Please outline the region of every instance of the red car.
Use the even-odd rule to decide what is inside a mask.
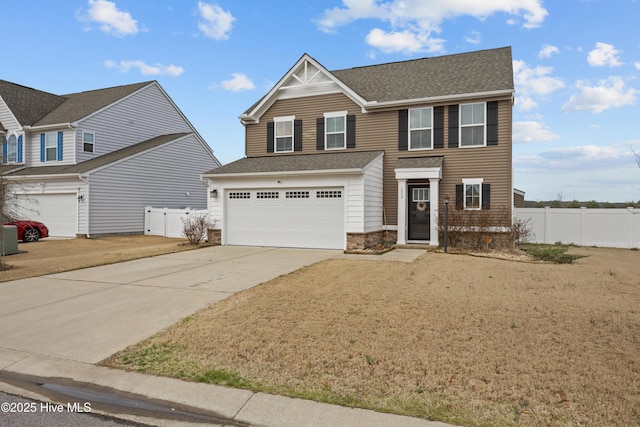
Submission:
[[[40,238],[44,238],[48,237],[48,228],[41,222],[29,220],[19,220],[11,218],[4,218],[4,225],[13,225],[17,227],[18,239],[24,242],[37,242]]]

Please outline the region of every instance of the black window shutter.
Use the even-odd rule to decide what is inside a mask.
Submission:
[[[7,163],[8,149],[8,145],[7,140],[5,136],[3,136],[2,149],[2,163],[5,164]],[[5,200],[1,201],[4,202],[4,201]]]
[[[498,101],[487,102],[487,145],[489,146],[498,145]]]
[[[346,122],[346,129],[347,135],[346,148],[356,148],[356,120],[355,115],[347,115]]]
[[[444,148],[444,106],[434,107],[434,148]]]
[[[408,149],[408,109],[398,110],[398,150],[403,151],[409,150]]]
[[[455,188],[456,195],[456,199],[455,203],[456,209],[461,210],[463,209],[464,205],[464,196],[463,185],[461,184],[457,184]]]
[[[273,153],[274,151],[274,122],[268,122],[267,125],[267,152],[269,153]]]
[[[317,118],[317,123],[316,142],[316,146],[317,150],[324,150],[324,119],[323,117],[321,118]]]
[[[458,142],[459,132],[458,128],[459,124],[459,105],[450,105],[448,108],[448,119],[449,123],[448,130],[448,148],[456,148],[459,146]]]
[[[484,184],[483,182],[482,187],[482,205],[481,209],[484,210],[489,210],[490,208],[490,184]]]
[[[296,119],[298,120],[294,120],[294,151],[302,151],[302,120],[300,119]]]

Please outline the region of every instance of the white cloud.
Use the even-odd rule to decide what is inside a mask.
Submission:
[[[538,105],[536,101],[532,98],[528,96],[516,96],[515,99],[515,107],[516,107],[518,111],[530,111],[538,107]]]
[[[640,61],[634,63],[636,69],[639,70],[640,70]]]
[[[559,50],[556,46],[545,44],[539,52],[538,55],[539,58],[548,58],[555,54],[559,53]]]
[[[385,53],[402,52],[408,54],[422,52],[427,45],[429,51],[438,51],[442,50],[442,44],[445,40],[437,39],[431,39],[425,34],[417,34],[410,31],[394,32],[387,32],[376,28],[369,33],[366,38],[367,43]]]
[[[471,44],[479,44],[481,41],[481,33],[477,31],[472,31],[465,39],[465,41]]]
[[[232,79],[223,81],[222,80],[221,85],[225,90],[237,92],[243,90],[251,90],[255,88],[255,86],[252,80],[248,78],[245,74],[241,73],[232,73]]]
[[[577,86],[580,91],[577,95],[572,95],[567,103],[562,106],[562,110],[570,112],[583,111],[590,111],[593,113],[599,113],[611,108],[616,108],[628,105],[633,105],[636,101],[636,90],[632,88],[626,88],[624,80],[620,77],[613,76],[601,81],[595,86],[590,86],[584,81],[578,81]]]
[[[544,96],[564,87],[564,83],[561,79],[551,76],[553,69],[552,67],[546,67],[542,66],[532,67],[520,60],[513,60],[514,80],[517,95],[516,102],[516,107],[521,111],[528,111],[538,106],[533,97],[537,96]]]
[[[198,27],[206,36],[216,40],[225,40],[229,38],[229,33],[232,29],[233,23],[236,19],[230,12],[224,11],[221,7],[216,4],[211,4],[203,2],[198,2],[199,13],[202,20],[199,22]]]
[[[325,10],[316,23],[321,31],[332,33],[338,28],[358,20],[371,19],[387,22],[390,26],[390,30],[375,29],[366,39],[379,43],[389,51],[394,45],[395,51],[416,51],[415,43],[420,42],[420,51],[433,51],[442,50],[443,40],[432,40],[432,35],[441,32],[441,25],[444,20],[465,16],[472,16],[482,20],[496,13],[504,13],[524,18],[524,28],[533,28],[541,25],[548,13],[543,7],[540,0],[503,0],[485,1],[451,0],[444,2],[427,2],[423,0],[391,0],[387,1],[369,0],[343,0],[343,6]],[[388,41],[393,35],[395,39],[393,43]],[[403,39],[407,45],[398,45]],[[379,39],[385,34],[384,43]],[[476,36],[470,40],[477,40]]]
[[[139,31],[136,20],[132,18],[130,13],[121,11],[117,8],[115,2],[104,0],[88,0],[89,9],[85,15],[78,15],[77,18],[82,21],[95,22],[99,24],[102,31],[108,34],[112,34],[119,37],[135,34]]]
[[[590,51],[587,58],[588,62],[591,66],[607,66],[612,67],[621,66],[622,64],[619,59],[619,53],[614,46],[606,43],[598,42],[594,50]]]
[[[179,76],[184,72],[184,68],[172,64],[167,66],[161,64],[149,65],[141,60],[126,60],[118,62],[108,60],[103,63],[107,68],[116,68],[121,72],[127,73],[132,69],[137,69],[143,75],[165,75],[173,77]]]
[[[548,129],[544,123],[536,121],[521,121],[513,123],[513,132],[512,137],[514,143],[525,143],[549,141],[559,139],[559,136]]]

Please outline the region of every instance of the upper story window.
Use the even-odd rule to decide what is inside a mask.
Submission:
[[[94,153],[95,147],[94,148],[95,138],[95,134],[91,132],[83,132],[82,151],[88,153]]]
[[[485,103],[475,103],[473,104],[464,104],[460,105],[460,135],[461,147],[484,146],[486,145],[485,140],[486,131],[485,120]]]
[[[13,163],[18,162],[18,141],[17,136],[13,134],[9,136],[7,143],[7,148],[6,163]]]
[[[7,137],[3,136],[2,141],[2,164],[15,163],[23,163],[23,136],[21,135],[12,134]]]
[[[347,113],[345,110],[344,112],[324,113],[325,125],[325,149],[329,150],[332,149],[346,149],[346,119]]]
[[[409,110],[409,149],[414,150],[429,149],[433,148],[432,142],[433,138],[433,109],[430,107],[426,108],[414,109]]]
[[[294,151],[293,138],[294,140],[294,116],[290,116],[288,117],[278,117],[274,119],[275,152],[289,152]]]
[[[53,132],[40,134],[40,162],[57,161],[63,161],[63,132],[59,132]]]
[[[45,136],[45,161],[53,161],[58,160],[58,140],[57,133],[46,133]]]

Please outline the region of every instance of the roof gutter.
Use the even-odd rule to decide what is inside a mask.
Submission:
[[[363,169],[359,168],[354,168],[352,169],[335,169],[300,171],[284,171],[262,172],[229,173],[207,174],[202,174],[200,178],[206,178],[213,179],[218,177],[227,178],[236,178],[254,177],[258,176],[262,177],[277,176],[310,175],[326,175],[330,174],[351,175],[363,174]]]
[[[23,126],[23,129],[26,130],[30,131],[43,130],[58,129],[62,127],[67,127],[65,128],[73,129],[77,127],[77,122],[72,122],[74,123],[67,123],[53,124],[47,125],[33,126],[27,125]]]
[[[66,174],[52,174],[30,175],[20,175],[4,176],[4,179],[13,180],[41,180],[45,178],[52,178],[50,177],[59,178],[77,178],[82,179],[83,175],[80,173],[70,173]]]
[[[505,90],[478,92],[461,94],[430,97],[403,100],[383,101],[384,102],[373,101],[365,102],[362,106],[364,111],[381,109],[411,104],[418,104],[433,103],[445,101],[457,101],[472,98],[498,96],[514,96],[515,90],[513,89],[505,89]]]

